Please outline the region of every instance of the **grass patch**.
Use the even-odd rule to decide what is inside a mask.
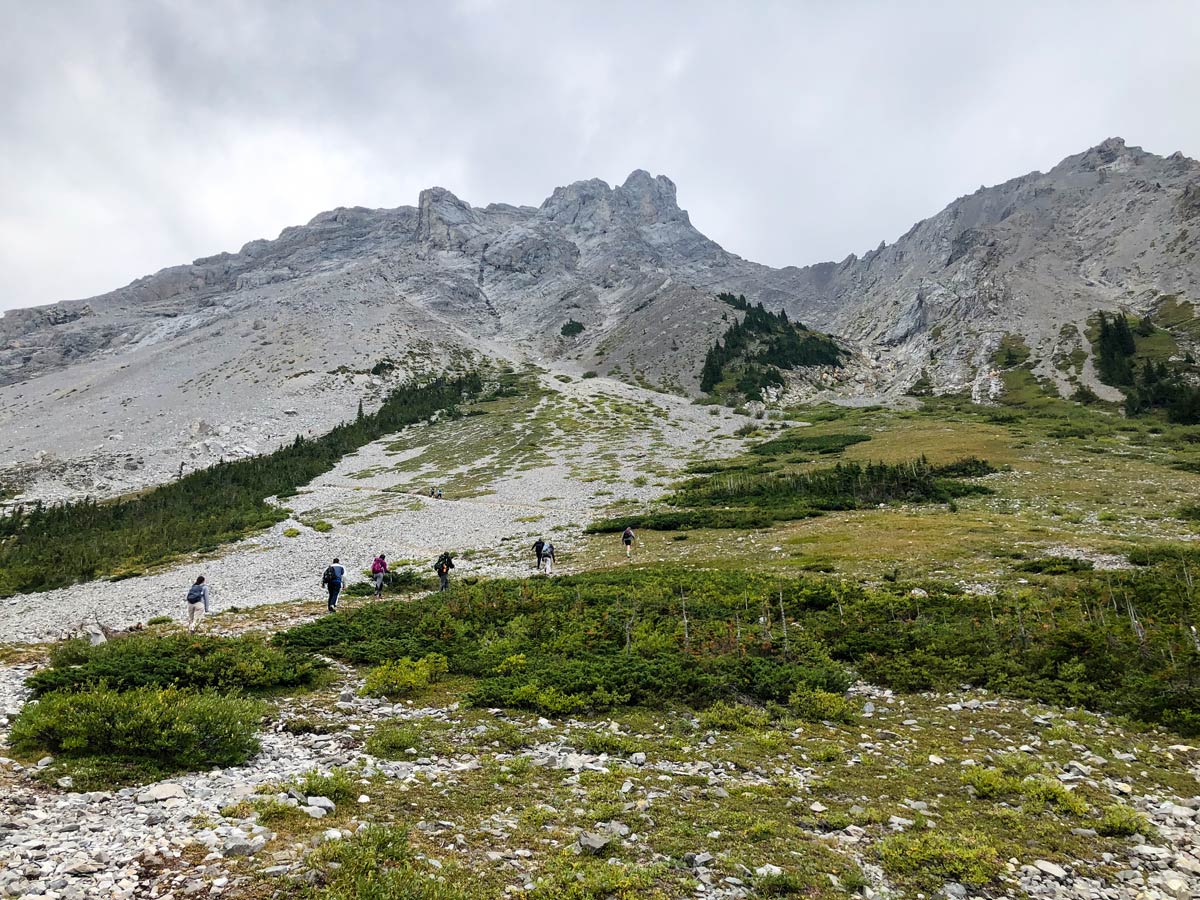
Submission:
[[[977,888],[982,887],[997,878],[1004,870],[1004,860],[996,846],[986,834],[968,831],[951,836],[937,832],[900,834],[887,837],[878,846],[878,854],[885,870],[891,875],[931,891],[938,890],[948,880]]]

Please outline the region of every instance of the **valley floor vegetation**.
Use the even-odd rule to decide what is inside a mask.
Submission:
[[[89,500],[45,506],[23,506],[0,518],[0,598],[23,592],[41,591],[101,577],[128,577],[189,552],[208,551],[280,521],[288,516],[285,510],[266,501],[272,497],[284,498],[334,466],[344,456],[383,436],[453,407],[483,389],[480,377],[474,374],[425,384],[406,384],[392,391],[378,410],[341,424],[319,438],[307,439],[299,436],[290,444],[262,456],[215,465],[141,494],[105,502]]]
[[[1046,576],[1038,587],[990,596],[932,584],[916,592],[866,587],[832,578],[774,576],[743,571],[628,568],[545,581],[490,581],[456,586],[448,596],[378,604],[298,626],[275,637],[281,646],[377,667],[368,677],[374,693],[395,698],[417,694],[444,672],[471,680],[465,697],[476,705],[530,710],[556,716],[676,702],[702,709],[717,703],[752,703],[771,714],[837,720],[848,713],[841,696],[854,677],[908,692],[971,684],[1014,696],[1117,713],[1141,722],[1163,724],[1185,734],[1200,734],[1200,650],[1189,627],[1200,608],[1179,586],[1200,562],[1197,552],[1182,559],[1170,552],[1146,555],[1134,571]]]

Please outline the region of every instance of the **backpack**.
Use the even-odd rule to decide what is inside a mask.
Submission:
[[[204,591],[204,585],[199,585],[198,584],[190,587],[187,594],[187,603],[195,603],[202,602]]]
[[[384,571],[383,565],[382,561],[378,558],[376,558],[373,563],[371,568],[372,574],[378,574]]]
[[[331,565],[324,571],[321,582],[323,586],[328,586],[335,583],[340,583],[333,566]]]

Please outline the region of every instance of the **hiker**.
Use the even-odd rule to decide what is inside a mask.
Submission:
[[[535,542],[532,547],[535,557],[535,569],[540,569],[542,564],[543,549],[546,545],[542,538],[540,536]]]
[[[429,490],[429,497],[431,498],[435,498],[435,488],[431,486]]]
[[[194,632],[199,626],[205,614],[208,610],[209,588],[205,583],[205,578],[202,574],[189,589],[187,595],[188,619],[188,632]]]
[[[322,578],[322,585],[328,589],[328,612],[336,611],[337,603],[345,577],[345,569],[340,563],[338,558],[334,558],[332,563],[324,572]]]
[[[551,542],[547,542],[544,546],[542,551],[541,558],[545,574],[548,576],[552,574],[552,566],[555,559],[555,550],[554,546]]]
[[[444,499],[442,489],[438,487],[436,494],[436,500],[440,500]]]
[[[627,558],[632,558],[632,549],[635,539],[635,535],[632,527],[627,526],[622,533],[622,539],[625,549]]]
[[[383,595],[383,587],[386,575],[389,571],[384,553],[380,553],[375,559],[372,564],[371,570],[375,588],[375,600],[381,600]]]
[[[446,550],[436,561],[434,568],[439,578],[439,592],[446,591],[449,586],[449,571],[455,567],[450,553]]]

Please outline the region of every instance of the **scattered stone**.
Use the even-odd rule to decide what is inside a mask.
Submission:
[[[1051,861],[1038,859],[1034,861],[1034,866],[1043,873],[1061,881],[1066,879],[1068,874],[1066,870]]]
[[[180,785],[172,783],[161,783],[152,786],[137,795],[138,803],[161,802],[172,799],[186,799],[186,793]]]
[[[580,833],[577,839],[577,846],[582,853],[596,856],[600,855],[613,839],[612,835],[586,831]]]

